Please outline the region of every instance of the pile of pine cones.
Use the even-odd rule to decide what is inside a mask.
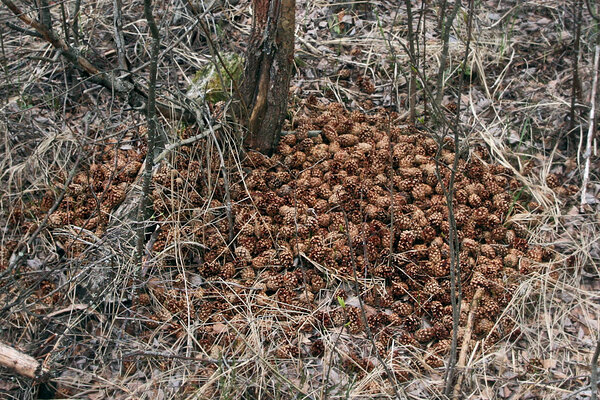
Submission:
[[[74,225],[97,231],[101,236],[112,210],[124,200],[126,190],[137,175],[139,171],[145,156],[145,150],[135,146],[131,146],[129,142],[135,139],[130,137],[127,144],[114,139],[105,144],[97,146],[89,146],[84,150],[91,154],[96,154],[91,163],[83,167],[74,177],[66,189],[65,197],[60,204],[59,209],[49,216],[50,227],[60,227],[66,225]],[[57,194],[49,191],[43,198],[40,211],[44,212],[48,211],[54,202]],[[139,139],[135,138],[136,144]]]
[[[432,136],[410,127],[393,126],[395,115],[384,112],[369,115],[356,111],[349,113],[339,104],[332,104],[324,110],[296,118],[290,126],[292,132],[282,137],[276,155],[268,157],[250,151],[243,163],[243,174],[239,174],[226,185],[220,174],[220,166],[215,161],[213,182],[205,182],[200,166],[180,155],[184,170],[163,168],[157,175],[154,195],[156,213],[163,216],[175,211],[169,200],[174,192],[187,186],[193,207],[202,207],[211,211],[189,219],[181,231],[175,232],[164,225],[153,248],[159,252],[176,237],[189,237],[207,246],[192,259],[204,278],[237,282],[242,286],[262,290],[264,296],[297,309],[314,309],[321,295],[332,283],[353,282],[357,276],[380,284],[363,286],[368,325],[376,337],[378,348],[383,354],[393,343],[427,348],[428,363],[438,367],[448,346],[452,325],[450,286],[449,214],[446,197],[455,156],[453,140],[446,138],[439,143]],[[495,340],[503,333],[496,320],[511,298],[517,275],[530,272],[536,262],[548,260],[550,253],[540,247],[529,247],[525,227],[509,221],[509,213],[523,206],[512,200],[521,187],[508,168],[484,162],[489,156],[485,149],[477,149],[468,158],[459,158],[454,185],[454,213],[461,247],[460,259],[464,305],[460,323],[464,325],[474,293],[482,287],[484,294],[476,311],[475,336]],[[322,329],[344,325],[352,334],[366,330],[359,307],[339,306],[335,300],[329,311],[314,312],[315,324]],[[297,348],[289,353],[320,355],[318,341],[305,349]],[[332,297],[346,299],[352,294],[341,293]]]
[[[202,153],[199,147],[183,147],[170,164],[165,163],[153,176],[153,205],[160,228],[153,236],[153,247],[158,256],[177,252],[177,260],[215,284],[230,282],[221,290],[198,288],[189,297],[184,277],[178,276],[170,288],[154,281],[134,299],[134,307],[147,317],[147,328],[166,327],[175,333],[184,331],[173,315],[193,314],[207,325],[198,339],[205,347],[236,341],[235,335],[211,331],[211,324],[237,320],[233,306],[249,296],[311,314],[309,318],[289,322],[287,344],[276,353],[284,357],[321,356],[325,348],[319,332],[340,326],[357,335],[370,328],[380,354],[409,345],[423,350],[428,364],[441,367],[453,326],[450,290],[449,214],[446,197],[456,155],[452,139],[439,140],[410,126],[394,126],[396,114],[383,111],[369,115],[357,111],[347,112],[339,103],[317,111],[309,111],[289,124],[290,133],[282,136],[276,155],[269,157],[249,151],[240,167],[225,159],[225,168],[216,153]],[[484,293],[475,312],[474,337],[498,340],[509,328],[495,322],[515,291],[516,276],[531,272],[536,263],[550,259],[548,250],[528,245],[526,228],[509,220],[510,213],[524,206],[513,200],[521,187],[508,168],[486,163],[490,155],[482,147],[458,159],[454,181],[453,207],[460,247],[460,265],[464,305],[460,323],[464,327],[474,294],[480,287]],[[113,144],[107,146],[104,156],[75,177],[60,208],[49,217],[50,226],[77,225],[102,233],[112,209],[123,200],[126,188],[138,173],[144,150],[121,150]],[[314,340],[310,345],[294,343],[294,330],[312,331]],[[355,278],[359,279],[365,314],[353,301]],[[356,354],[349,362],[368,370],[370,363]],[[55,197],[49,193],[43,202],[48,210]],[[181,135],[193,136],[194,132],[187,128]],[[324,308],[323,299],[334,299]],[[164,315],[155,313],[158,304]]]

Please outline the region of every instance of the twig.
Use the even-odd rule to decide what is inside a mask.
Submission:
[[[600,17],[592,8],[589,0],[585,0],[585,3],[588,11],[591,16],[595,21],[600,22]]]
[[[118,63],[121,70],[126,71],[128,70],[128,66],[125,49],[125,44],[122,27],[122,0],[113,0],[113,21],[115,33],[114,39],[116,48],[117,49]]]
[[[179,147],[194,143],[207,137],[211,134],[211,129],[208,129],[199,134],[166,146],[164,150],[160,154],[154,158],[154,164],[157,164],[163,159],[171,152]],[[221,128],[221,124],[218,124],[211,128],[213,130],[217,130]]]
[[[591,155],[592,151],[592,141],[595,130],[596,99],[598,80],[598,74],[600,54],[600,45],[595,45],[594,72],[591,97],[591,104],[586,145],[586,150],[584,154],[585,164],[584,172],[582,181],[582,185],[580,207],[580,211],[584,213],[584,207],[587,203],[586,197],[587,193],[587,186],[589,179]]]
[[[444,88],[444,75],[446,67],[449,48],[449,42],[450,30],[458,12],[462,5],[460,0],[459,0],[452,6],[454,7],[451,13],[446,17],[446,21],[442,26],[442,34],[441,38],[443,44],[442,49],[442,53],[440,57],[440,66],[437,75],[437,92],[435,102],[440,107],[443,96]],[[445,0],[442,6],[442,12],[440,15],[444,16],[447,3]]]
[[[392,388],[397,399],[401,399],[398,389],[398,385],[395,376],[392,371],[382,358],[377,348],[373,335],[369,326],[358,282],[357,268],[354,250],[349,231],[349,224],[347,214],[344,208],[342,207],[342,212],[344,217],[345,231],[349,249],[353,274],[353,282],[356,295],[358,299],[361,312],[361,318],[364,325],[367,337],[370,342],[376,357],[384,369],[392,384]]]
[[[439,32],[443,29],[443,25],[444,21],[446,8],[447,4],[447,0],[439,0],[439,6],[438,4],[439,10],[439,17],[437,23],[437,28]]]
[[[150,187],[154,162],[154,154],[156,138],[156,110],[155,106],[157,70],[160,45],[160,37],[158,28],[152,14],[152,0],[144,0],[144,14],[148,24],[152,38],[152,43],[149,84],[147,108],[146,109],[148,129],[147,136],[147,149],[142,191],[142,196],[138,213],[138,221],[139,225],[137,243],[137,253],[138,261],[141,270],[143,266],[144,245],[146,232],[146,222],[149,217]]]
[[[50,10],[50,7],[48,3],[48,0],[38,0],[38,10],[40,22],[48,29],[51,30],[52,28],[52,18]]]
[[[6,26],[18,32],[34,37],[38,38],[42,38],[42,35],[35,31],[29,30],[18,26],[10,22],[6,22]]]
[[[61,2],[60,5],[62,21],[62,28],[67,42],[71,41],[70,40],[69,31],[69,27],[67,23],[67,15],[64,2]]]
[[[586,391],[592,387],[593,386],[592,384],[588,384],[572,392],[567,396],[562,399],[567,400],[574,398],[579,394]],[[599,380],[597,381],[596,382],[596,387],[600,384],[600,380]],[[590,396],[590,400],[596,400],[591,397]],[[592,392],[592,396],[594,394],[593,390]]]
[[[478,288],[475,293],[471,305],[464,334],[460,353],[456,367],[460,369],[465,367],[467,353],[472,334],[475,313],[479,305],[480,300],[483,294],[483,288]],[[460,391],[465,375],[463,370],[463,373],[459,375],[453,393],[453,399],[459,399]]]
[[[407,15],[408,37],[411,63],[410,68],[409,95],[409,122],[414,125],[416,118],[416,70],[418,67],[418,55],[415,51],[415,43],[416,39],[413,27],[413,16],[411,2],[410,0],[405,0],[405,3]]]
[[[572,86],[571,101],[569,117],[570,120],[569,125],[570,126],[569,131],[573,130],[575,122],[575,114],[577,93],[581,91],[580,87],[581,85],[579,77],[579,56],[581,32],[582,16],[582,8],[581,0],[577,0],[574,6],[576,10],[575,13],[575,23],[576,27],[574,48],[572,64],[573,64]]]
[[[73,9],[72,16],[73,14],[73,20],[71,30],[73,34],[74,42],[76,46],[79,46],[80,39],[79,34],[79,29],[78,25],[80,8],[81,4],[81,0],[76,0],[74,4]]]
[[[422,69],[425,73],[426,68],[427,50],[427,12],[429,8],[426,0],[422,1],[421,14],[420,18],[422,18],[422,57],[421,55],[422,63]],[[423,96],[423,115],[426,116],[427,114],[427,96]],[[416,42],[418,43],[418,39]],[[417,68],[417,66],[414,67]]]
[[[592,358],[590,367],[591,371],[590,378],[590,382],[592,394],[591,395],[591,400],[597,400],[598,382],[598,361],[600,354],[600,337],[597,342],[595,350]]]
[[[464,134],[463,130],[461,126],[456,124],[455,121],[450,121],[446,116],[440,104],[435,101],[435,95],[431,90],[428,85],[428,81],[426,77],[423,72],[418,69],[415,69],[415,73],[421,82],[424,95],[425,96],[429,97],[430,102],[430,106],[433,111],[433,115],[435,116],[439,123],[441,123],[445,129],[449,129],[456,132],[457,131]],[[411,57],[409,50],[403,42],[399,40],[398,43],[409,56]],[[411,59],[411,63],[416,66],[416,60]]]
[[[455,155],[449,181],[448,189],[444,188],[444,184],[440,174],[439,163],[436,163],[436,173],[442,187],[447,200],[449,227],[449,241],[450,251],[451,299],[453,315],[453,328],[449,364],[446,376],[445,388],[444,392],[446,396],[449,396],[452,389],[452,385],[455,377],[455,369],[460,312],[462,297],[461,271],[460,266],[460,246],[457,225],[455,218],[453,200],[454,202],[454,185],[460,152],[459,145],[459,131],[457,127],[454,130],[454,147]],[[464,58],[463,61],[463,69],[466,68],[470,52],[473,14],[473,0],[470,0],[467,25],[467,38]],[[461,102],[460,100],[464,78],[464,74],[460,74],[457,101],[457,108],[455,118],[455,126],[458,127],[460,122]],[[443,141],[441,141],[438,151],[438,161]],[[461,3],[459,0],[455,7],[460,7]]]

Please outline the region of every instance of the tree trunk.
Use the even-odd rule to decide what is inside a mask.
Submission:
[[[246,117],[248,132],[246,143],[249,147],[265,154],[272,154],[277,145],[287,109],[288,94],[294,56],[295,0],[253,0],[253,11],[254,17],[249,46],[247,50],[243,84],[241,90],[243,106],[246,112]]]

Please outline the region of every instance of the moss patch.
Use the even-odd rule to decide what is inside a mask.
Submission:
[[[224,66],[219,63],[218,70],[212,62],[198,70],[192,79],[192,83],[188,91],[188,96],[194,99],[198,99],[213,102],[223,101],[229,98],[233,85],[231,77],[239,82],[241,78],[243,70],[244,59],[242,56],[232,53],[221,55]]]

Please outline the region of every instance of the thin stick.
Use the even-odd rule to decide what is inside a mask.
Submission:
[[[597,345],[591,361],[591,389],[592,393],[591,396],[591,400],[597,400],[598,382],[598,370],[597,368],[598,364],[598,360],[600,353],[600,339],[598,339]]]
[[[78,34],[79,30],[78,24],[81,2],[81,0],[76,0],[74,5],[72,14],[73,16],[73,20],[71,30],[73,34],[74,42],[76,46],[79,46],[80,39]]]
[[[353,279],[354,287],[359,303],[361,314],[361,319],[364,325],[367,336],[371,344],[376,357],[384,369],[389,379],[392,384],[392,388],[397,399],[401,399],[398,389],[398,385],[396,381],[395,376],[390,368],[382,358],[378,351],[373,335],[369,326],[362,298],[358,281],[357,267],[354,250],[349,231],[349,221],[345,210],[342,206],[343,217],[344,215],[345,230],[348,246],[350,249],[350,255],[353,274]]]
[[[422,60],[422,70],[425,75],[427,59],[426,61],[427,52],[426,54],[427,48],[427,26],[426,22],[427,12],[429,8],[426,0],[422,2],[421,14],[422,22],[422,43],[423,41],[421,58]],[[427,98],[426,94],[423,98],[423,115],[426,116],[427,114]],[[415,68],[419,68],[416,65]]]
[[[217,124],[199,134],[177,142],[171,144],[165,147],[165,148],[159,155],[154,158],[154,164],[157,164],[163,159],[171,152],[179,147],[194,143],[207,137],[211,134],[211,130],[219,130],[222,126],[221,124]]]
[[[585,0],[585,2],[587,9],[589,13],[596,22],[600,22],[600,17],[592,8],[589,0]]]
[[[575,124],[576,94],[581,92],[578,66],[579,62],[579,56],[581,32],[582,16],[582,8],[581,0],[577,0],[574,5],[576,9],[575,20],[576,27],[575,38],[573,57],[572,64],[573,64],[572,87],[570,111],[569,117],[570,119],[569,125],[570,125],[569,131],[573,130]]]
[[[114,13],[113,21],[115,33],[114,41],[117,49],[118,63],[120,68],[124,71],[128,71],[128,65],[126,57],[125,43],[122,26],[122,0],[113,0],[113,15]]]
[[[598,80],[598,74],[600,54],[600,45],[595,45],[594,74],[591,97],[591,104],[586,145],[586,150],[584,154],[585,164],[584,172],[582,181],[582,185],[580,207],[580,211],[584,212],[584,207],[587,203],[586,197],[587,193],[587,186],[589,179],[591,154],[592,152],[592,142],[595,129],[596,99]]]
[[[149,217],[150,195],[150,189],[152,172],[154,165],[154,153],[156,138],[156,107],[155,107],[157,71],[158,59],[160,47],[160,37],[158,28],[152,14],[152,0],[144,0],[144,14],[147,21],[152,38],[152,42],[149,84],[147,108],[146,109],[148,129],[147,136],[147,151],[142,190],[142,196],[138,213],[138,221],[139,225],[137,243],[137,253],[138,261],[141,270],[143,267],[144,246],[146,231],[146,223]]]
[[[449,181],[448,189],[446,191],[439,168],[439,162],[436,163],[436,173],[443,189],[447,200],[449,227],[449,231],[451,290],[451,299],[453,315],[453,328],[449,363],[447,372],[444,392],[446,396],[450,395],[455,374],[458,333],[462,295],[462,290],[460,260],[460,244],[458,238],[458,232],[453,203],[454,199],[454,185],[456,174],[458,168],[459,150],[459,131],[457,127],[454,130],[454,145],[455,155]],[[470,53],[473,13],[473,0],[470,0],[467,25],[467,38],[464,58],[463,61],[463,71],[466,67]],[[455,119],[455,126],[458,127],[460,122],[461,102],[461,95],[464,78],[464,74],[460,74],[457,101],[457,107]],[[439,158],[443,144],[443,138],[437,153]],[[459,0],[455,6],[459,7],[461,2]]]
[[[466,359],[469,343],[471,339],[474,322],[474,316],[479,304],[481,298],[483,294],[483,288],[478,288],[473,298],[466,325],[460,353],[456,367],[460,369],[464,368],[466,363]],[[459,399],[460,390],[465,376],[464,371],[458,377],[454,389],[452,398]]]
[[[411,0],[405,0],[405,3],[407,15],[408,37],[409,44],[410,58],[412,62],[410,66],[409,97],[409,122],[414,125],[416,118],[416,70],[418,67],[418,55],[415,51],[415,42],[418,41],[414,32],[413,25],[414,20],[412,11]]]
[[[446,21],[442,26],[442,34],[441,38],[443,43],[439,69],[437,75],[437,90],[435,102],[439,107],[443,98],[444,88],[444,75],[446,67],[449,48],[449,42],[450,30],[458,12],[462,5],[460,0],[454,4],[452,12],[446,17]],[[445,0],[442,5],[442,9],[441,13],[442,19],[445,14],[445,10],[447,3]]]

